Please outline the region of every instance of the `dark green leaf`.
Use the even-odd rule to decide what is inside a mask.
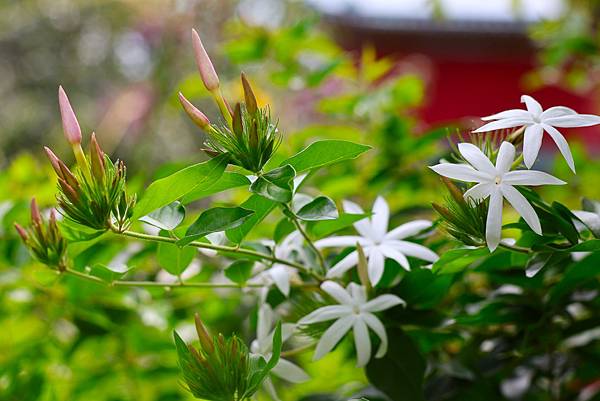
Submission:
[[[371,148],[369,146],[358,144],[352,142],[341,140],[321,140],[313,143],[303,150],[282,163],[282,165],[289,164],[295,169],[297,173],[329,165],[341,161],[355,158]]]
[[[460,272],[479,259],[490,254],[487,248],[461,248],[448,251],[442,254],[442,256],[433,265],[433,271],[438,274],[450,274]]]
[[[341,213],[337,219],[333,220],[327,220],[315,222],[311,222],[307,224],[307,229],[309,233],[313,238],[318,239],[323,238],[351,226],[356,222],[368,217],[368,214],[359,214]]]
[[[338,211],[334,202],[329,198],[325,196],[319,196],[302,207],[296,212],[296,216],[302,220],[309,221],[334,220],[339,217]]]
[[[582,260],[570,266],[566,271],[562,278],[550,291],[550,298],[551,302],[557,302],[562,297],[570,293],[578,286],[593,280],[597,280],[600,275],[600,252],[594,252]]]
[[[181,247],[175,244],[162,242],[158,245],[157,252],[157,258],[159,265],[172,275],[180,275],[190,264],[197,253],[196,249],[192,247]]]
[[[140,218],[139,220],[146,223],[163,230],[171,231],[181,224],[185,216],[185,208],[180,202],[176,201],[170,204],[160,208],[147,215]]]
[[[423,388],[423,382],[426,364],[418,349],[410,338],[401,329],[396,328],[392,329],[388,329],[388,337],[390,341],[388,352],[382,359],[372,358],[366,367],[366,373],[370,382],[394,401],[424,401]]]
[[[289,165],[285,165],[259,176],[252,184],[250,187],[250,191],[275,202],[286,203],[292,200],[293,192],[293,179],[296,173],[293,167]]]
[[[226,234],[229,240],[237,244],[241,243],[245,236],[273,210],[277,204],[270,200],[258,195],[252,195],[240,206],[246,209],[254,211],[254,214],[247,219],[241,226],[227,230]]]
[[[275,228],[274,232],[273,239],[276,243],[278,243],[291,233],[296,230],[296,226],[287,218],[285,217],[279,221]]]
[[[196,188],[211,185],[219,179],[227,166],[228,156],[223,154],[205,162],[199,163],[188,167],[166,177],[153,182],[146,190],[135,208],[133,218],[137,219],[184,196]]]
[[[238,227],[244,223],[248,218],[254,214],[254,211],[240,207],[216,207],[202,212],[196,221],[187,229],[185,237],[178,241],[178,245],[186,245],[198,238],[202,237],[210,233],[223,231]]]
[[[230,265],[225,271],[225,276],[235,283],[240,284],[244,284],[251,277],[252,269],[254,265],[254,261],[244,260],[237,260]]]

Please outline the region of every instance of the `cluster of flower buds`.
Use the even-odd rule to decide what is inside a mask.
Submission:
[[[211,156],[227,153],[230,158],[230,163],[244,168],[255,173],[260,173],[263,167],[276,150],[281,141],[281,135],[278,130],[277,123],[272,120],[268,107],[260,108],[247,77],[242,73],[241,78],[244,94],[244,101],[236,103],[233,110],[224,98],[220,89],[219,79],[196,31],[192,30],[192,35],[196,59],[202,80],[206,88],[213,96],[227,124],[223,126],[212,124],[207,117],[179,92],[179,98],[184,109],[193,122],[207,133],[208,138],[205,151]]]
[[[91,136],[88,157],[84,152],[81,145],[82,136],[79,124],[65,92],[62,87],[59,87],[59,103],[65,136],[71,145],[77,162],[77,170],[71,171],[47,146],[45,150],[50,162],[58,177],[59,193],[57,197],[60,208],[66,216],[76,222],[95,229],[107,229],[113,226],[122,231],[128,227],[136,196],[128,196],[125,189],[126,169],[122,161],[112,162],[99,146],[94,132]]]
[[[31,200],[31,227],[24,228],[15,222],[15,228],[25,244],[30,250],[34,257],[44,264],[55,267],[60,271],[65,270],[65,253],[67,244],[65,240],[62,236],[57,224],[55,211],[51,210],[47,225],[42,217],[35,199]]]
[[[236,335],[226,338],[221,334],[213,337],[209,334],[200,318],[196,314],[195,319],[196,330],[199,338],[200,349],[187,345],[175,332],[174,335],[180,366],[189,391],[197,398],[214,401],[248,400],[257,390],[268,372],[264,372],[265,363],[256,363],[243,342]]]
[[[453,237],[467,245],[472,246],[481,246],[485,244],[485,239],[487,210],[485,202],[477,202],[471,199],[465,199],[463,191],[455,185],[452,181],[445,177],[442,177],[442,181],[446,187],[450,195],[443,206],[433,201],[432,206],[442,219],[441,227]]]

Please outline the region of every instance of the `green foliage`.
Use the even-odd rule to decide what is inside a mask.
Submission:
[[[255,213],[253,210],[246,209],[242,207],[233,207],[229,208],[221,207],[217,207],[203,211],[193,224],[186,230],[185,237],[178,241],[178,244],[182,246],[191,242],[208,234],[233,229],[239,227]]]
[[[291,165],[287,164],[282,167],[277,168],[263,174],[260,174],[250,187],[250,191],[272,201],[282,203],[287,203],[292,200],[293,192],[293,180],[296,175],[294,168]]]
[[[295,214],[300,219],[306,221],[336,220],[339,216],[335,203],[330,198],[323,196],[319,196],[301,207]]]

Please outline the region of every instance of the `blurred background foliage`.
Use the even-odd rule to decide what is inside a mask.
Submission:
[[[241,98],[238,70],[247,72],[263,105],[269,103],[285,135],[280,154],[290,154],[318,137],[346,139],[371,145],[374,149],[357,161],[331,167],[315,176],[310,184],[334,199],[352,198],[368,206],[377,194],[386,195],[397,222],[420,216],[432,218],[430,203],[443,198],[438,179],[425,168],[448,153],[445,138],[464,129],[463,121],[450,125],[423,124],[417,111],[427,100],[427,78],[418,64],[381,55],[369,44],[351,50],[342,48],[317,14],[299,1],[256,0],[252,1],[214,0],[195,1],[127,0],[9,0],[0,3],[0,249],[0,400],[102,400],[171,401],[191,399],[181,386],[170,331],[192,338],[191,315],[197,310],[214,331],[235,332],[252,341],[256,314],[249,295],[233,291],[116,289],[59,276],[31,260],[12,228],[13,221],[28,223],[28,202],[34,195],[43,207],[53,207],[56,184],[49,165],[42,157],[41,145],[49,145],[62,157],[71,154],[62,136],[56,96],[59,83],[68,90],[84,132],[96,131],[103,149],[127,162],[130,188],[138,192],[153,178],[163,176],[183,165],[206,158],[199,150],[204,139],[181,110],[175,94],[180,90],[214,120],[218,117],[195,69],[189,34],[191,26],[198,28],[224,83],[226,98]],[[531,36],[540,46],[536,65],[525,78],[528,87],[558,84],[578,92],[598,89],[598,2],[573,1],[564,17],[531,26]],[[473,354],[487,338],[503,331],[492,325],[476,333],[472,344],[448,332],[411,331],[422,353],[438,363],[434,368],[446,373],[430,379],[429,399],[502,399],[497,390],[505,379],[513,377],[515,367],[504,369],[488,382],[474,384]],[[435,278],[425,272],[412,273],[405,278],[425,286],[420,294],[402,293],[417,309],[401,318],[421,324],[441,319],[439,309],[450,317],[510,281],[502,272],[487,274],[485,266],[473,273]],[[351,347],[344,345],[318,363],[310,363],[310,352],[297,356],[313,380],[293,387],[278,383],[282,400],[319,400],[316,394],[335,394],[344,399],[365,387],[364,373],[353,365]],[[544,188],[545,196],[578,209],[581,195],[600,200],[597,151],[582,141],[572,146],[579,174],[571,176],[565,164],[547,152],[543,166],[560,177],[569,177],[570,189]],[[160,274],[152,245],[129,244],[123,252],[121,240],[112,239],[92,245],[77,257],[77,265],[134,266],[137,278],[154,279]],[[213,259],[198,254],[199,272],[194,279],[201,281],[222,270]],[[272,235],[277,216],[259,227],[255,238]],[[236,192],[216,196],[216,202],[238,202],[244,199]],[[597,366],[586,366],[588,378],[600,377]],[[536,287],[542,283],[523,284],[524,276],[513,279],[516,284]],[[539,392],[533,392],[531,400],[547,399]]]

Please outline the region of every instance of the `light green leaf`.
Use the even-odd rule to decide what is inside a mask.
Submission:
[[[458,248],[445,252],[433,265],[433,271],[438,274],[448,274],[457,273],[465,269],[474,262],[483,257],[489,255],[489,252],[487,248]]]
[[[225,276],[235,283],[240,284],[244,284],[251,277],[252,269],[254,265],[254,261],[244,260],[237,260],[230,265],[225,271]]]
[[[147,215],[140,218],[139,220],[146,223],[163,230],[171,231],[181,224],[185,216],[185,208],[180,202],[176,201],[158,209]]]
[[[187,229],[185,237],[178,241],[178,245],[185,245],[193,241],[210,233],[223,231],[237,227],[246,221],[250,216],[254,214],[254,211],[240,207],[215,207],[204,211],[192,225]]]
[[[186,205],[190,203],[209,196],[229,189],[246,186],[249,186],[251,182],[247,177],[242,174],[230,172],[224,172],[220,179],[210,186],[197,187],[182,198],[182,203]]]
[[[284,165],[284,166],[274,169],[260,176],[254,181],[250,187],[250,191],[275,202],[286,203],[292,200],[293,192],[293,179],[296,173],[293,167],[289,165]]]
[[[166,177],[153,182],[146,190],[135,208],[133,218],[137,219],[184,196],[196,188],[211,185],[219,179],[227,166],[228,156],[223,154],[205,162],[196,164],[183,169]]]
[[[334,220],[338,218],[339,214],[335,204],[331,199],[325,196],[319,196],[302,207],[296,212],[296,216],[302,220],[309,221]]]
[[[339,140],[321,140],[313,143],[303,150],[282,163],[282,165],[289,164],[299,173],[339,162],[344,160],[353,159],[370,149],[370,146],[358,144],[349,141]]]
[[[238,227],[231,229],[227,229],[226,234],[227,238],[234,243],[239,244],[251,230],[265,218],[275,207],[277,203],[258,195],[251,195],[246,201],[241,204],[242,208],[254,211],[254,214],[247,219],[243,224]]]
[[[110,283],[123,277],[131,268],[116,268],[101,264],[96,264],[91,267],[89,274],[96,277],[97,277],[110,284]]]
[[[194,258],[197,252],[195,248],[186,246],[181,247],[171,243],[163,243],[158,244],[157,253],[157,258],[159,265],[172,275],[180,275],[190,264]]]

